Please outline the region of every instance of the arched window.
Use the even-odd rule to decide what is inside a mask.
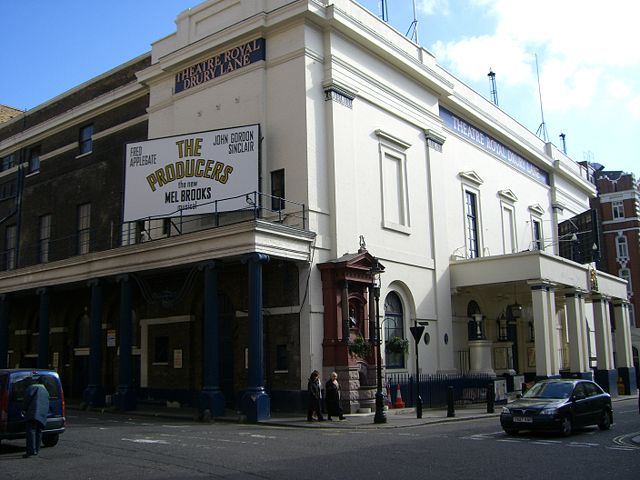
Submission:
[[[395,336],[405,340],[404,330],[403,311],[402,303],[399,296],[396,293],[392,292],[387,295],[384,304],[384,330],[386,342],[388,341]],[[386,352],[386,368],[405,368],[405,355],[401,353]]]
[[[624,236],[620,236],[616,237],[616,242],[617,258],[622,259],[628,258],[629,255],[628,250],[627,238]]]

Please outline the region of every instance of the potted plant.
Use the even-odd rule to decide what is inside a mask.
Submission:
[[[348,347],[349,353],[353,356],[358,356],[364,358],[371,354],[372,348],[370,343],[361,336],[357,336],[353,341],[349,343]]]
[[[385,347],[385,351],[389,353],[404,354],[408,353],[409,343],[409,339],[404,339],[398,336],[392,336],[386,343]]]

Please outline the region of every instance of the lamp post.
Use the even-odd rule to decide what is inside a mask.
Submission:
[[[418,419],[422,419],[422,400],[419,391],[419,369],[418,348],[420,339],[425,329],[425,327],[421,325],[419,326],[416,320],[410,330],[414,338],[415,344],[415,367],[416,389],[416,414]]]
[[[374,423],[378,424],[388,422],[384,410],[384,396],[382,390],[382,380],[381,331],[379,312],[380,286],[380,276],[381,270],[378,258],[374,257],[370,271],[372,279],[373,293],[375,304],[375,326],[376,330],[375,334],[376,358],[377,387],[375,397],[375,408]]]

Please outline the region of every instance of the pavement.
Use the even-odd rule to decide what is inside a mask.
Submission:
[[[361,413],[345,414],[345,420],[321,421],[315,420],[311,422],[306,421],[306,412],[272,412],[271,418],[259,421],[256,425],[319,429],[377,429],[402,428],[494,417],[499,417],[503,405],[496,404],[492,413],[487,412],[487,404],[475,404],[455,408],[453,416],[449,416],[447,408],[424,408],[421,419],[417,417],[415,408],[393,408],[385,409],[386,423],[374,423],[374,413]],[[96,411],[118,413],[132,417],[145,417],[164,418],[187,421],[198,421],[198,413],[196,409],[171,405],[159,405],[139,404],[137,409],[133,411],[121,412],[107,408]],[[228,410],[224,417],[217,417],[211,420],[212,423],[246,423],[245,419],[235,412]],[[612,402],[634,399],[637,395],[613,397]],[[636,445],[640,446],[640,435],[630,438]],[[81,405],[69,404],[68,409],[81,409]]]

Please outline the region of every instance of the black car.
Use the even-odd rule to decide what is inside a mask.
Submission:
[[[611,401],[610,395],[602,390],[600,386],[590,380],[568,379],[551,379],[538,382],[519,399],[503,408],[500,418],[502,428],[508,434],[515,434],[522,430],[556,431],[567,437],[575,428],[591,425],[596,425],[602,430],[609,429],[613,421]]]
[[[25,427],[25,421],[22,410],[24,390],[34,381],[34,377],[38,377],[49,393],[49,412],[46,425],[43,431],[42,442],[45,447],[52,447],[58,443],[59,435],[65,431],[65,405],[64,394],[58,374],[54,371],[48,370],[12,369],[0,369],[0,439],[16,439],[25,438],[26,434]]]

